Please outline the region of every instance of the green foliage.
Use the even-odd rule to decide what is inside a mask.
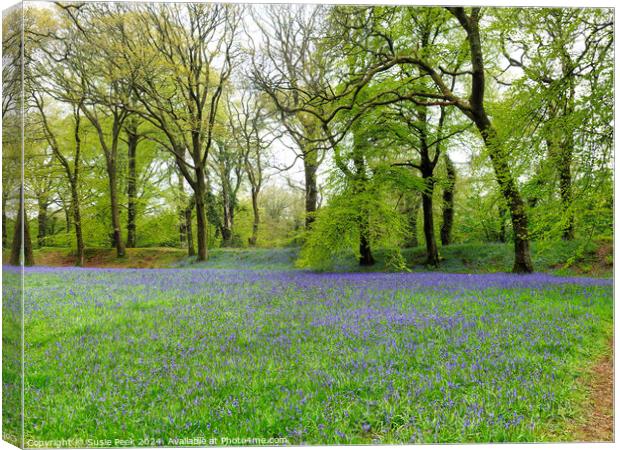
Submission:
[[[326,270],[334,266],[336,256],[352,254],[357,258],[359,254],[361,223],[367,216],[368,226],[368,235],[372,247],[382,247],[396,250],[407,230],[405,221],[403,217],[389,200],[384,186],[373,184],[361,192],[355,192],[350,186],[332,197],[328,205],[320,209],[310,230],[306,234],[300,257],[297,263],[299,267],[306,267],[318,270]]]
[[[431,144],[430,158],[439,149],[456,160],[457,175],[452,242],[479,245],[513,238],[510,216],[482,140],[469,118],[443,100],[433,80],[413,60],[421,59],[458,93],[470,89],[469,44],[455,17],[444,8],[331,6],[322,8],[276,9],[282,21],[297,17],[298,22],[279,26],[302,32],[304,19],[313,16],[311,29],[306,30],[310,42],[300,67],[287,68],[309,79],[279,80],[291,86],[260,87],[236,80],[249,74],[243,68],[265,48],[234,61],[233,75],[223,86],[222,99],[241,109],[240,99],[261,100],[256,129],[240,122],[249,118],[246,110],[234,128],[233,108],[216,108],[212,136],[215,143],[206,162],[209,188],[206,194],[209,248],[221,246],[220,226],[223,222],[224,186],[234,195],[226,201],[234,209],[233,246],[247,247],[253,220],[247,173],[243,169],[241,142],[266,142],[279,133],[284,135],[264,156],[264,177],[259,202],[258,247],[271,248],[304,244],[298,265],[325,270],[359,254],[360,225],[367,215],[372,252],[386,258],[384,268],[405,269],[397,250],[409,232],[399,199],[426,189],[420,173],[422,134]],[[485,105],[526,206],[530,236],[539,248],[554,248],[569,223],[574,222],[575,238],[580,242],[610,237],[613,231],[613,64],[610,9],[484,8],[481,26],[486,75]],[[137,155],[137,244],[146,247],[182,247],[179,232],[192,190],[187,182],[179,182],[179,163],[169,150],[172,141],[189,145],[195,117],[186,103],[186,88],[210,89],[206,98],[211,99],[220,80],[220,54],[215,56],[213,67],[195,67],[199,84],[187,79],[188,67],[177,64],[195,39],[181,15],[207,21],[210,8],[191,10],[179,5],[152,8],[91,5],[79,9],[83,36],[63,9],[28,7],[25,50],[35,74],[49,83],[28,82],[26,88],[40,90],[50,129],[69,163],[75,146],[73,106],[81,93],[88,98],[87,109],[97,112],[105,142],[110,142],[113,119],[107,112],[117,104],[130,104],[140,138]],[[42,246],[75,247],[74,227],[64,219],[71,202],[68,180],[58,161],[51,157],[36,108],[30,108],[26,115],[26,210],[36,247],[40,204],[47,204],[48,230]],[[86,247],[111,246],[110,189],[102,143],[93,123],[82,113],[79,194]],[[272,170],[286,158],[274,153],[292,145],[300,156],[309,142],[322,147],[317,154],[321,206],[312,229],[305,232],[303,183],[288,183],[289,174]],[[127,236],[128,161],[126,136],[121,132],[116,161],[118,199],[123,240]],[[9,240],[16,210],[6,196],[15,196],[17,166],[6,156],[3,160],[3,196]],[[436,235],[442,220],[442,192],[448,184],[441,157],[431,176],[435,186],[433,211]],[[569,204],[561,197],[557,144],[567,144],[571,185]],[[39,47],[52,51],[67,48],[75,44],[61,69],[38,65],[47,59]],[[164,115],[170,126],[163,130],[144,108],[162,97],[170,99]],[[286,122],[273,99],[307,109]],[[7,156],[18,150],[14,133],[3,134]],[[139,99],[122,97],[131,83],[148,95]],[[87,50],[93,55],[78,68],[72,58]],[[172,52],[162,52],[153,40],[161,33]],[[323,131],[313,114],[324,116],[335,113]],[[109,104],[100,94],[107,89],[121,103]],[[77,84],[80,72],[93,82],[92,89]],[[422,218],[418,212],[417,239],[423,245]],[[441,249],[444,267],[450,267],[450,249]],[[15,117],[8,113],[4,130],[13,130]],[[328,131],[341,140],[318,142]],[[155,24],[168,25],[172,34],[163,33]],[[196,43],[208,55],[218,50]],[[411,61],[393,64],[393,54]],[[195,209],[192,227],[196,243]],[[95,25],[105,32],[90,33]],[[148,27],[152,35],[138,32]],[[445,114],[440,132],[439,116]]]
[[[387,251],[385,262],[385,267],[388,271],[397,272],[409,272],[412,271],[408,268],[406,260],[403,256],[400,249],[394,248]]]

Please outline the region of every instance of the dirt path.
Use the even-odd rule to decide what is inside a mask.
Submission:
[[[597,442],[614,442],[613,415],[613,395],[614,391],[613,380],[614,376],[613,357],[613,337],[610,343],[611,349],[610,354],[601,359],[593,368],[593,376],[588,387],[590,392],[589,407],[589,413],[585,420],[585,424],[577,428],[575,435],[576,441]]]

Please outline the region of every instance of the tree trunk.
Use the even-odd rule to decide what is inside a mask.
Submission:
[[[557,170],[559,178],[559,187],[562,209],[562,239],[567,241],[574,239],[574,213],[572,210],[572,183],[571,168],[573,145],[573,139],[571,135],[563,137],[556,135],[547,138],[547,146],[550,161]]]
[[[572,209],[572,182],[571,167],[574,143],[574,138],[569,130],[563,137],[558,139],[559,141],[554,153],[553,159],[558,171],[559,179],[559,186],[562,209],[563,222],[562,239],[566,241],[574,240],[574,213]]]
[[[573,129],[569,127],[565,132],[561,144],[558,164],[560,191],[564,220],[562,239],[568,241],[574,239],[574,213],[572,207],[572,188],[571,165],[573,157],[574,140]],[[562,71],[563,75],[568,81],[568,90],[565,101],[563,113],[565,118],[570,118],[573,114],[575,110],[575,75],[572,71],[573,64],[570,55],[563,47],[562,56]]]
[[[13,238],[11,244],[11,252],[9,260],[9,264],[15,266],[20,266],[20,262],[22,241],[22,216],[23,212],[21,202],[20,200],[20,204],[18,214],[16,218],[13,233]]]
[[[463,7],[453,7],[449,9],[459,21],[462,27],[466,32],[470,49],[471,73],[472,82],[468,105],[457,103],[458,107],[469,117],[473,120],[483,139],[491,160],[497,182],[509,208],[513,227],[515,256],[513,272],[518,273],[527,273],[534,272],[530,254],[527,214],[524,203],[511,172],[505,148],[499,140],[484,107],[485,83],[485,73],[483,53],[479,32],[480,8],[472,8],[469,17]]]
[[[564,225],[562,237],[563,240],[569,241],[574,239],[574,214],[572,210],[572,190],[571,165],[572,156],[570,150],[566,149],[561,149],[563,150],[559,167],[560,188],[560,192],[564,217]]]
[[[226,225],[226,218],[224,218],[224,223],[220,231],[222,237],[222,241],[221,246],[224,247],[231,247],[232,245],[232,232],[229,226]]]
[[[305,213],[306,211],[305,224],[307,230],[310,226],[315,219],[315,215],[317,207],[318,192],[316,174],[318,167],[318,151],[315,149],[305,151],[304,158],[303,157],[305,181]]]
[[[33,250],[32,243],[30,235],[30,230],[26,212],[24,211],[24,261],[24,266],[33,266],[34,264]]]
[[[112,238],[113,243],[116,248],[117,257],[125,257],[125,246],[122,238],[120,218],[120,213],[118,201],[118,197],[116,175],[117,175],[116,168],[116,163],[114,159],[108,159],[108,176],[110,193],[112,225],[113,229]]]
[[[81,215],[79,198],[77,186],[75,182],[70,184],[71,188],[71,193],[72,199],[71,208],[73,212],[73,219],[75,231],[76,241],[76,266],[84,266],[84,245],[81,222]]]
[[[21,262],[22,244],[23,242],[23,251],[24,259],[23,261],[25,266],[30,266],[34,265],[34,261],[28,221],[23,206],[23,195],[20,200],[20,204],[15,226],[9,264],[16,266],[20,266]]]
[[[359,235],[359,262],[360,266],[369,266],[374,265],[375,261],[371,250],[370,235],[369,212],[367,206],[361,204],[358,219]],[[353,176],[353,188],[356,194],[364,193],[368,181],[366,171],[366,165],[363,154],[363,144],[357,140],[357,133],[354,138],[353,161],[355,169]]]
[[[197,238],[198,252],[197,261],[207,261],[208,256],[207,247],[207,224],[205,199],[206,197],[206,183],[204,171],[202,167],[198,166],[195,170],[196,179],[195,190],[195,197],[197,232]]]
[[[253,187],[251,190],[252,207],[253,211],[253,217],[252,234],[248,241],[250,246],[256,246],[258,236],[258,232],[260,221],[259,207],[258,202],[259,190]]]
[[[184,204],[186,200],[186,196],[184,190],[183,179],[183,175],[179,170],[178,174],[179,207],[178,205],[179,234],[180,246],[185,248],[187,228],[186,211],[187,205]],[[192,200],[188,203],[193,207],[194,201]],[[191,226],[191,216],[189,223]]]
[[[7,217],[5,212],[6,208],[6,206],[3,207],[2,218],[2,249],[7,248],[8,239],[6,226],[7,228]]]
[[[187,241],[188,256],[195,256],[195,251],[194,246],[192,226],[192,218],[193,204],[191,204],[186,207],[184,211],[184,215],[185,225],[184,225]]]
[[[456,179],[456,168],[447,153],[444,156],[444,161],[446,166],[447,178],[447,182],[446,186],[443,190],[442,195],[443,202],[442,209],[442,217],[443,219],[440,231],[441,242],[443,246],[449,245],[452,241],[452,232],[454,216],[454,194]]]
[[[420,130],[420,163],[419,167],[424,183],[424,189],[422,193],[423,224],[426,246],[427,259],[426,264],[430,266],[437,267],[439,263],[438,249],[435,234],[433,208],[433,198],[435,183],[433,173],[436,166],[438,155],[431,159],[427,138],[427,112],[425,107],[418,110],[418,120],[421,125]],[[435,152],[439,152],[438,148]]]
[[[515,182],[512,176],[505,152],[502,146],[497,143],[496,132],[489,123],[485,126],[479,127],[489,153],[498,184],[510,211],[513,230],[513,234],[515,257],[513,268],[513,272],[518,273],[529,273],[533,272],[533,267],[531,259],[529,241],[528,220],[524,202],[520,195]]]
[[[7,219],[6,211],[8,196],[6,190],[3,190],[2,195],[2,249],[7,248],[8,242]]]
[[[371,251],[369,236],[369,226],[367,217],[361,216],[359,225],[360,229],[360,241],[359,250],[360,254],[359,261],[360,266],[371,266],[375,264],[375,261]]]
[[[181,248],[185,247],[186,239],[186,234],[187,224],[185,214],[185,209],[183,208],[179,208],[178,214],[179,226],[178,225],[179,232],[179,236],[180,244]]]
[[[423,224],[426,246],[427,259],[425,264],[435,267],[439,265],[439,260],[438,251],[434,229],[433,206],[433,202],[434,182],[431,175],[423,174],[423,176],[425,183],[425,188],[422,194]]]
[[[234,212],[233,213],[234,206],[232,205],[230,192],[228,184],[226,180],[222,180],[222,195],[223,213],[221,229],[222,241],[222,247],[232,247],[233,225],[234,220],[233,216]]]
[[[48,223],[47,222],[47,213],[48,205],[44,199],[39,198],[38,201],[38,218],[37,216],[38,226],[37,242],[39,249],[45,245],[45,241],[47,234]]]
[[[127,239],[126,248],[136,248],[136,229],[137,207],[136,203],[137,193],[136,155],[137,154],[138,136],[137,134],[131,131],[127,131],[128,155],[127,199]]]
[[[70,233],[72,224],[71,223],[71,216],[70,205],[68,208],[65,201],[63,200],[62,204],[64,215],[65,213],[65,229],[66,233]]]

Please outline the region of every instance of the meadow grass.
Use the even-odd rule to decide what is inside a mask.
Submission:
[[[134,445],[174,445],[174,439],[280,437],[292,444],[529,441],[571,438],[563,432],[566,422],[578,417],[584,399],[583,378],[587,368],[606,350],[612,329],[612,280],[555,277],[541,274],[522,276],[503,274],[469,275],[434,273],[392,274],[319,274],[297,271],[170,269],[157,270],[34,268],[26,270],[25,315],[25,428],[27,439],[133,439]]]
[[[20,437],[21,433],[22,373],[22,343],[21,339],[22,333],[21,272],[19,268],[4,266],[2,276],[2,413],[2,439],[18,447],[22,444]]]

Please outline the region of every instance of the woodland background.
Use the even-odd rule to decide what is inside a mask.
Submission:
[[[594,246],[611,246],[613,211],[613,11],[604,9],[390,7],[386,6],[88,3],[27,3],[24,12],[24,46],[21,52],[21,22],[6,14],[3,21],[3,245],[10,263],[18,263],[21,243],[19,198],[21,105],[23,100],[24,152],[25,262],[32,265],[50,249],[67,248],[73,264],[84,265],[87,249],[113,248],[116,258],[126,258],[128,248],[183,248],[191,258],[204,262],[213,248],[293,248],[297,267],[332,269],[337,258],[355,258],[361,266],[374,266],[380,252],[384,269],[408,270],[407,248],[420,247],[426,268],[444,265],[451,245],[478,244],[470,258],[493,242],[513,242],[513,272],[533,272],[531,242],[543,252],[569,244],[568,262]],[[22,61],[25,80],[23,98],[20,87]]]

